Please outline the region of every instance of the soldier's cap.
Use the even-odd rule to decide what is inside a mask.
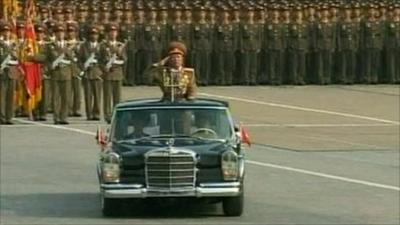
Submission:
[[[73,11],[73,9],[69,7],[68,7],[64,9],[64,13],[72,13]]]
[[[107,27],[107,31],[113,31],[118,30],[118,26],[115,24],[109,24]]]
[[[99,29],[96,27],[91,27],[89,31],[90,34],[98,34],[99,33]]]
[[[45,7],[41,7],[40,10],[41,13],[48,13],[49,12],[48,8]]]
[[[68,24],[67,27],[67,31],[69,32],[78,30],[77,29],[77,28],[75,24]]]
[[[11,31],[11,26],[10,25],[6,23],[7,24],[4,24],[0,25],[0,30],[3,31]]]
[[[82,4],[78,6],[77,9],[78,11],[82,12],[86,12],[87,11],[87,7],[84,5]]]
[[[105,5],[104,5],[100,7],[100,11],[103,12],[108,12],[109,10],[107,6]]]
[[[43,33],[45,30],[44,26],[40,24],[35,24],[34,29],[35,27],[35,32],[39,33]]]
[[[58,24],[54,26],[54,31],[56,32],[65,31],[65,27],[61,24]]]
[[[98,12],[98,8],[96,6],[92,6],[90,9],[90,12],[94,13],[92,12]]]
[[[64,11],[60,8],[56,8],[52,11],[56,14],[62,14],[63,12]]]
[[[17,29],[21,29],[25,28],[25,24],[22,22],[17,22]]]
[[[187,51],[187,49],[184,43],[175,41],[171,42],[170,43],[168,49],[168,55],[179,54],[183,56],[185,56]]]

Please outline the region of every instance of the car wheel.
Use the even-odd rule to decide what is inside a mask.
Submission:
[[[103,196],[101,196],[101,203],[103,216],[109,217],[116,216],[120,215],[122,207],[121,206],[121,201],[120,199],[106,198]]]
[[[222,203],[223,205],[223,211],[226,216],[241,216],[243,212],[244,204],[244,191],[242,191],[242,193],[238,196],[232,197],[228,197],[224,198]]]

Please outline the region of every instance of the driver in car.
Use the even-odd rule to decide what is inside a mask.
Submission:
[[[150,118],[146,115],[141,115],[133,112],[131,120],[129,122],[133,127],[134,128],[133,132],[129,133],[125,136],[125,139],[135,139],[147,136],[149,136],[150,135],[144,132],[144,128],[148,125],[149,119]]]

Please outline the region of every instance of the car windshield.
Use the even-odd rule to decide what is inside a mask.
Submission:
[[[226,139],[231,138],[233,131],[232,120],[230,119],[229,112],[226,108],[201,108],[195,109],[181,108],[165,109],[167,108],[153,109],[133,109],[116,111],[113,123],[111,136],[113,141],[135,140],[156,137],[194,137],[204,139]]]

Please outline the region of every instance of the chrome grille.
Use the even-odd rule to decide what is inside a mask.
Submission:
[[[195,166],[195,157],[194,153],[189,151],[172,149],[173,150],[166,149],[161,150],[155,150],[148,153],[145,158],[145,164],[147,187],[151,188],[172,189],[193,188],[195,184],[196,167]]]

